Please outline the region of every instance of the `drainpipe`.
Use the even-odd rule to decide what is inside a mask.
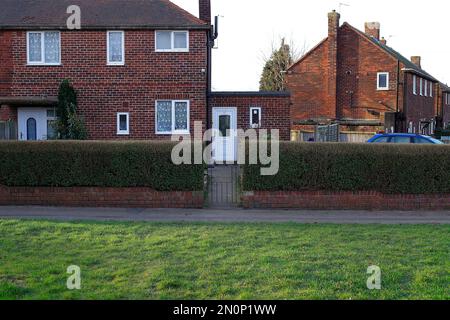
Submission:
[[[403,72],[403,114],[405,127],[404,128],[408,127],[407,120],[407,105],[406,101],[407,91],[407,73],[405,72]]]
[[[206,129],[211,129],[210,105],[212,82],[212,48],[213,50],[215,40],[218,38],[218,32],[219,18],[217,15],[215,18],[215,23],[213,27],[212,25],[208,32],[207,37],[207,84],[206,97],[207,101],[206,106],[207,110],[206,114]]]

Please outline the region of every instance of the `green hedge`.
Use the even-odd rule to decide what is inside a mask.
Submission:
[[[315,190],[338,191],[380,191],[386,193],[421,194],[432,193],[450,193],[450,146],[432,145],[385,145],[363,144],[322,144],[280,143],[280,166],[279,173],[274,176],[260,176],[260,166],[254,165],[248,165],[243,167],[243,189],[250,191],[298,191]]]
[[[114,187],[148,187],[162,191],[170,191],[203,190],[204,165],[187,165],[175,166],[171,160],[171,151],[174,144],[170,142],[93,142],[53,141],[51,142],[0,142],[0,184],[8,186],[51,186],[60,187],[83,186]]]

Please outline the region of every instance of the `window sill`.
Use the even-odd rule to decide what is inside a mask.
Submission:
[[[377,88],[377,91],[390,91],[390,88]]]
[[[114,66],[116,67],[125,66],[125,63],[107,63],[107,66],[111,66],[114,67]]]
[[[157,53],[189,53],[189,49],[176,49],[162,50],[158,50],[158,49],[154,51]]]
[[[62,66],[62,64],[60,63],[27,63],[27,66],[40,66],[44,67],[49,66]]]
[[[163,136],[164,135],[168,136],[177,135],[190,135],[190,131],[184,131],[180,132],[180,131],[178,132],[166,132],[162,133],[160,132],[156,132],[156,135],[159,135]]]
[[[117,135],[120,136],[129,136],[130,135],[129,132],[124,133],[126,132],[118,132]]]

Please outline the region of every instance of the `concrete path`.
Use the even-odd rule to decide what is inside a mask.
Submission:
[[[107,221],[137,221],[160,222],[260,222],[281,223],[285,222],[310,223],[355,224],[450,224],[450,211],[439,212],[431,211],[414,212],[360,211],[294,211],[272,210],[244,210],[240,209],[224,210],[205,209],[201,210],[177,209],[130,209],[108,208],[66,208],[44,207],[0,207],[0,218],[13,219],[50,219],[67,221],[82,220]]]

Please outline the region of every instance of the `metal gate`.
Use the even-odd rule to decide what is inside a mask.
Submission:
[[[240,202],[240,171],[238,165],[217,165],[208,169],[208,201],[207,206],[211,208],[234,208],[239,206]]]
[[[315,136],[315,141],[318,142],[339,142],[339,124],[329,124],[331,125],[317,126],[316,129]]]

